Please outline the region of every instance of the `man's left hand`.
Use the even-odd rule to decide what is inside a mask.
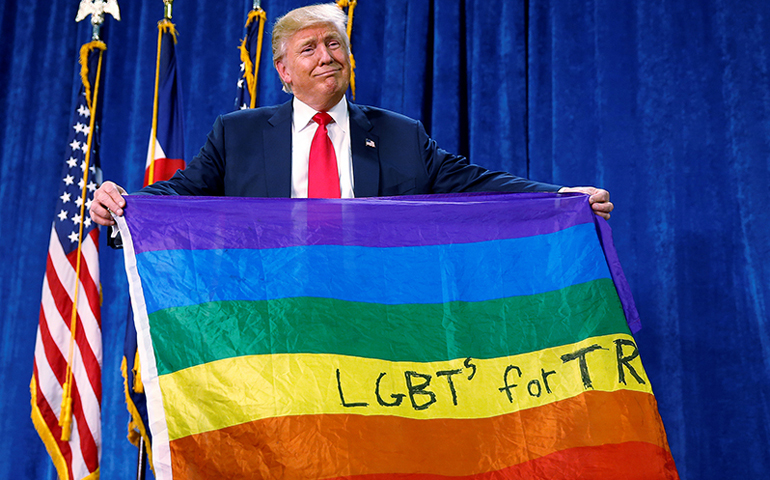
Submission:
[[[610,214],[613,210],[614,206],[610,200],[610,195],[608,191],[594,187],[563,187],[556,193],[568,193],[572,192],[579,193],[583,193],[589,195],[589,202],[595,214],[596,214],[608,220],[610,218]]]

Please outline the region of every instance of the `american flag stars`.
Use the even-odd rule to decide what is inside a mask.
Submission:
[[[81,104],[80,106],[79,104],[77,111],[79,115],[83,117],[88,118],[90,117],[90,112],[88,108],[85,105]]]
[[[245,63],[241,61],[240,66],[240,70],[241,74],[238,79],[237,84],[238,97],[236,100],[237,103],[240,98],[242,100],[246,98],[246,94],[245,89],[246,87],[243,75],[245,71]],[[240,105],[237,107],[241,110],[248,109],[249,105],[245,101],[241,101]]]
[[[84,174],[87,168],[86,157],[88,150],[88,139],[90,132],[90,112],[87,106],[85,95],[80,95],[70,131],[69,142],[70,151],[64,163],[59,201],[56,209],[59,213],[56,216],[55,228],[62,244],[67,251],[69,247],[76,247],[80,233],[80,224],[83,223],[83,237],[94,227],[90,218],[87,214],[81,214],[81,208],[84,202],[83,196]],[[97,160],[94,153],[89,161],[85,205],[86,211],[90,205],[97,186],[99,171],[97,167]]]
[[[89,126],[85,124],[80,123],[76,123],[73,127],[76,132],[81,133],[82,133],[87,136],[90,130]]]

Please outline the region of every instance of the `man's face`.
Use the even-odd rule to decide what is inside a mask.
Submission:
[[[285,55],[274,64],[282,80],[291,87],[293,95],[316,110],[328,110],[338,103],[344,95],[348,87],[350,79],[350,65],[344,42],[335,28],[329,25],[321,25],[306,28],[299,31],[287,40]]]

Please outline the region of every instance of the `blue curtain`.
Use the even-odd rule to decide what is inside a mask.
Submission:
[[[645,327],[636,337],[659,404],[675,460],[683,479],[763,478],[770,469],[770,330],[767,303],[770,299],[770,4],[763,0],[632,0],[543,0],[526,2],[361,0],[355,12],[352,44],[356,61],[356,102],[382,106],[422,120],[441,146],[470,156],[476,163],[545,181],[574,185],[593,184],[608,188],[617,207],[610,224]],[[72,105],[78,47],[89,39],[91,26],[73,22],[79,0],[0,2],[0,216],[2,268],[0,284],[0,478],[27,479],[54,478],[55,473],[29,419],[29,383],[48,238]],[[131,190],[141,187],[150,124],[155,59],[156,23],[162,16],[161,2],[121,2],[122,22],[108,21],[102,35],[108,46],[103,94],[102,165],[104,175]],[[239,65],[237,48],[251,1],[184,0],[176,3],[173,16],[179,32],[177,54],[183,81],[187,158],[194,156],[216,116],[233,109]],[[126,414],[120,373],[127,295],[122,256],[108,248],[102,233],[104,366],[102,478],[133,478],[136,452],[125,439]],[[268,34],[260,70],[258,105],[288,101],[271,66]],[[269,21],[306,1],[263,0]]]

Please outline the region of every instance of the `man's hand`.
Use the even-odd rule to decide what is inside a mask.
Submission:
[[[614,205],[610,201],[610,195],[608,191],[603,189],[599,189],[595,187],[563,187],[556,193],[568,193],[572,192],[588,194],[589,196],[589,202],[595,214],[596,214],[606,219],[610,219],[610,213],[614,209]]]
[[[102,184],[96,191],[92,202],[89,209],[90,215],[93,221],[100,225],[107,226],[116,224],[111,215],[112,212],[119,216],[123,216],[123,209],[126,205],[126,202],[122,195],[126,194],[126,190],[112,182],[108,181]]]

